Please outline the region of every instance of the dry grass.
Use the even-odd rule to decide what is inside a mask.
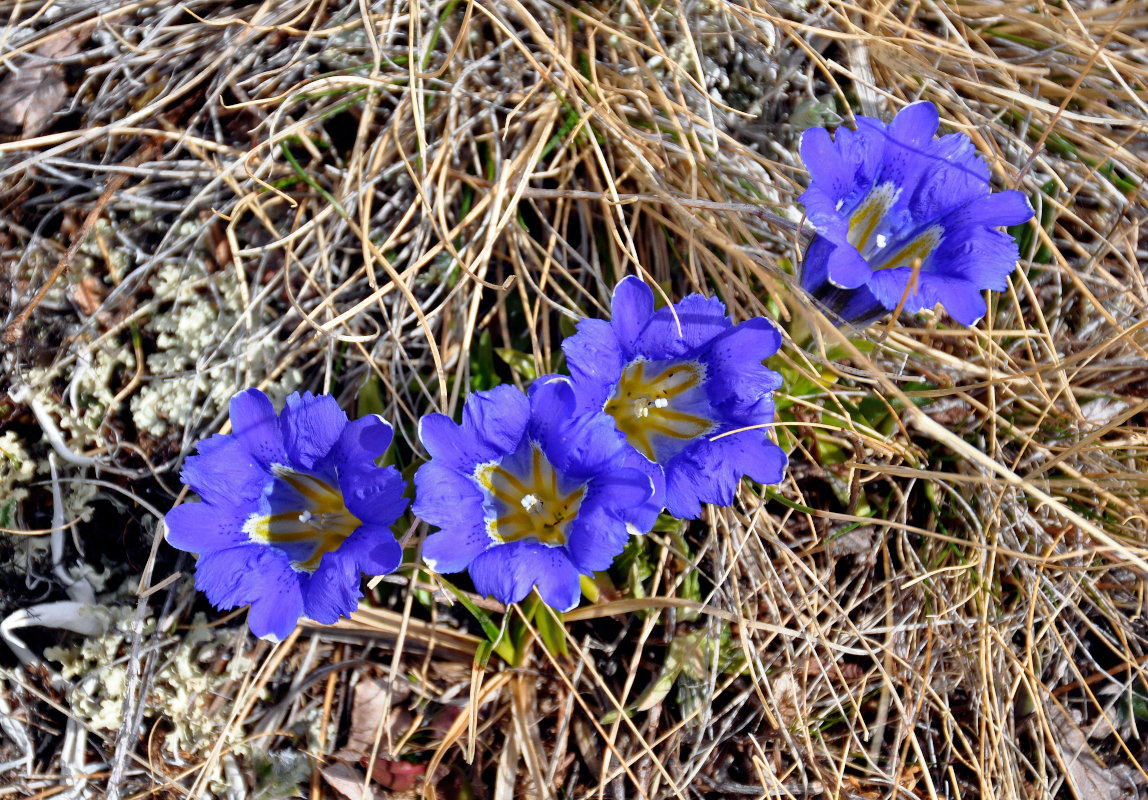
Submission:
[[[137,619],[117,652],[129,666],[119,729],[97,730],[45,670],[5,665],[0,707],[35,744],[34,762],[9,766],[0,796],[274,796],[266,755],[303,752],[318,766],[348,742],[358,686],[384,687],[374,738],[376,794],[413,792],[387,773],[399,759],[425,766],[439,797],[1131,797],[1145,790],[1148,631],[1145,627],[1148,290],[1144,273],[1148,2],[705,2],[440,2],[418,5],[287,0],[234,7],[214,2],[54,3],[40,7],[2,0],[4,65],[27,71],[50,45],[65,68],[42,74],[40,90],[68,89],[48,127],[0,142],[3,368],[0,420],[43,462],[45,428],[59,428],[65,474],[117,486],[87,501],[97,515],[74,526],[89,563],[135,582],[147,563],[141,597],[115,599]],[[400,467],[420,458],[414,422],[429,410],[458,411],[469,389],[555,370],[572,320],[604,313],[615,281],[637,271],[676,298],[693,290],[719,295],[738,318],[764,314],[815,329],[811,345],[786,347],[775,364],[787,377],[777,435],[793,456],[787,483],[768,493],[746,484],[738,505],[676,532],[650,535],[628,586],[566,616],[568,659],[533,645],[521,669],[475,662],[478,626],[429,576],[409,566],[377,586],[358,619],[332,629],[307,627],[276,648],[234,636],[235,616],[216,627],[226,649],[199,663],[216,676],[242,652],[256,659],[246,677],[220,681],[209,706],[247,746],[220,737],[193,752],[161,745],[181,723],[155,711],[155,680],[198,606],[183,562],[156,545],[140,505],[112,507],[125,493],[165,510],[176,500],[178,463],[226,417],[213,385],[324,389],[395,421]],[[1023,188],[1039,207],[1012,284],[977,330],[956,329],[942,316],[903,317],[846,340],[793,288],[804,172],[795,155],[800,128],[857,112],[885,116],[918,97],[936,103],[946,126],[972,136],[1002,186]],[[160,323],[199,303],[222,310],[180,362]],[[186,378],[178,417],[147,431],[132,399]],[[6,572],[5,612],[61,592]],[[49,487],[35,484],[13,527],[49,529]],[[682,668],[675,692],[647,692],[667,661]],[[337,796],[316,770],[296,773],[310,797]],[[21,758],[17,737],[6,728],[0,762]],[[88,746],[66,753],[64,727]],[[186,293],[163,292],[165,269]]]

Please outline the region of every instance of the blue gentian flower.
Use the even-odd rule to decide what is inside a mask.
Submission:
[[[648,532],[662,507],[658,486],[639,468],[612,420],[602,413],[576,414],[576,401],[568,378],[547,375],[532,384],[528,397],[511,385],[469,395],[460,426],[443,414],[428,414],[419,423],[419,438],[432,458],[415,475],[416,499],[412,510],[422,519],[440,529],[426,538],[421,556],[433,571],[449,573],[467,570],[477,591],[505,603],[520,602],[534,587],[547,605],[562,611],[575,607],[580,599],[580,576],[607,569],[632,535]]]
[[[611,320],[585,319],[578,324],[577,333],[563,342],[581,412],[606,411],[637,453],[648,472],[665,477],[666,509],[677,518],[698,518],[702,503],[731,505],[740,479],[747,475],[761,483],[779,483],[788,460],[782,450],[770,440],[764,427],[773,421],[772,392],[781,386],[781,377],[761,363],[776,352],[782,339],[776,327],[763,317],[733,325],[720,301],[692,294],[673,306],[654,311],[653,291],[633,275],[618,283],[613,295]]]
[[[1034,215],[1026,196],[1016,190],[991,193],[989,166],[978,156],[970,139],[960,132],[933,139],[939,123],[938,111],[930,102],[916,102],[902,109],[888,125],[875,118],[858,117],[856,131],[838,127],[835,139],[823,128],[805,130],[800,143],[801,157],[812,178],[809,186],[800,198],[818,234],[807,249],[801,269],[801,285],[845,321],[857,325],[868,324],[904,302],[903,309],[914,313],[941,303],[950,316],[962,324],[974,325],[986,312],[983,290],[1003,290],[1019,256],[1016,241],[995,227],[1023,223]]]
[[[288,397],[282,415],[278,417],[269,398],[255,388],[235,394],[230,403],[231,435],[215,435],[199,444],[198,454],[187,459],[181,478],[204,502],[179,505],[166,515],[167,542],[180,549],[201,555],[196,566],[196,585],[217,608],[228,609],[250,603],[249,628],[256,636],[284,639],[303,615],[327,625],[358,607],[361,573],[384,574],[395,570],[403,554],[389,528],[406,508],[403,479],[393,467],[378,467],[375,463],[392,441],[392,426],[374,414],[351,422],[332,396],[295,393]]]

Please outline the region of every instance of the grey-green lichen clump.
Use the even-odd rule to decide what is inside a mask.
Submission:
[[[148,684],[144,699],[144,718],[161,719],[170,727],[163,740],[165,748],[175,756],[204,758],[222,735],[228,751],[246,753],[245,730],[241,723],[226,727],[237,685],[253,670],[256,661],[237,644],[234,629],[209,626],[203,614],[197,614],[189,628],[173,632],[160,651],[160,666]],[[134,604],[108,604],[96,607],[110,619],[108,631],[103,637],[87,637],[70,645],[46,648],[44,657],[61,665],[61,674],[73,684],[68,693],[69,706],[90,728],[114,732],[121,726],[126,690]],[[147,618],[142,634],[150,639],[155,630],[155,617]]]
[[[159,438],[169,433],[172,425],[182,428],[198,419],[210,419],[225,407],[231,396],[248,384],[247,370],[259,375],[274,373],[279,345],[274,330],[244,316],[245,292],[232,269],[208,273],[202,264],[166,265],[149,281],[159,307],[144,327],[154,338],[156,351],[146,357],[146,368],[150,379],[131,400],[132,419],[137,427]],[[284,371],[269,394],[278,401],[298,385],[302,376],[295,368]]]

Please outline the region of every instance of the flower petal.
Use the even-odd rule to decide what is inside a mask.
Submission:
[[[474,481],[442,464],[433,461],[421,466],[415,475],[416,495],[413,511],[420,518],[442,530],[428,536],[424,543],[422,555],[424,562],[435,572],[451,573],[463,570],[476,557],[492,544],[484,518],[482,495]]]
[[[287,455],[293,467],[310,471],[315,469],[332,451],[348,423],[347,415],[331,395],[316,396],[309,392],[301,394],[295,392],[287,398],[286,406],[280,418],[280,423]]]
[[[691,294],[674,305],[672,314],[669,308],[663,308],[654,313],[639,337],[637,343],[637,351],[651,360],[663,360],[687,355],[717,335],[730,328],[732,324],[726,316],[724,304],[716,298],[705,298],[698,294]]]
[[[284,464],[287,460],[278,417],[270,400],[264,393],[253,387],[232,396],[229,412],[233,435],[240,441],[260,466],[267,470],[272,464]]]
[[[455,422],[445,415],[437,413],[423,415],[418,424],[418,433],[420,441],[432,459],[438,460],[450,466],[464,469],[482,463],[491,457],[492,451],[485,442],[477,443],[458,426]]]
[[[206,502],[222,506],[244,505],[253,503],[261,497],[272,480],[271,475],[262,468],[243,443],[234,436],[217,434],[199,443],[198,454],[186,459],[180,478]]]
[[[668,512],[679,518],[697,518],[701,511],[700,503],[711,503],[717,505],[731,505],[742,476],[746,475],[761,483],[777,483],[783,478],[786,461],[785,453],[769,440],[763,430],[751,430],[712,440],[703,440],[674,458],[666,468],[667,485],[666,502]]]
[[[491,457],[516,451],[526,430],[530,414],[530,405],[526,395],[512,385],[500,385],[490,390],[473,393],[468,397],[464,407],[462,429],[477,441],[484,444]]]
[[[534,585],[544,603],[560,612],[568,611],[577,606],[581,598],[581,587],[579,571],[562,548],[547,547],[540,544],[530,543],[530,548],[523,548],[518,557],[520,562],[525,562],[529,557],[529,562],[534,572]]]
[[[528,594],[534,583],[533,577],[520,569],[516,555],[528,543],[521,541],[515,541],[490,548],[476,557],[469,565],[468,572],[478,594],[493,597],[502,603],[507,604],[520,601]]]
[[[613,326],[607,321],[595,319],[584,319],[578,323],[577,333],[563,341],[562,346],[573,381],[578,388],[576,392],[580,411],[601,410],[608,398],[610,387],[618,381],[622,373],[624,357]]]
[[[580,598],[580,581],[578,572],[563,548],[549,547],[534,541],[519,541],[493,547],[474,560],[468,571],[478,593],[491,596],[505,604],[521,602],[536,585],[544,602],[560,611],[566,611],[576,606]]]
[[[341,551],[326,553],[313,574],[300,576],[304,614],[311,619],[322,624],[333,624],[342,616],[349,616],[357,607],[361,595],[361,574],[356,562]]]
[[[341,470],[355,468],[374,467],[375,461],[385,453],[393,438],[393,427],[381,416],[372,414],[349,422],[343,429],[333,450],[333,461]]]
[[[248,614],[248,627],[254,636],[281,642],[292,633],[304,611],[304,606],[299,576],[287,567],[281,570],[269,571],[264,574],[260,593],[252,602]]]
[[[359,571],[368,575],[385,575],[394,572],[402,562],[403,552],[389,526],[364,524],[359,527],[339,548],[340,555],[354,563]]]
[[[781,376],[763,365],[762,361],[776,353],[781,343],[781,334],[770,321],[759,317],[743,322],[712,341],[700,357],[706,368],[706,391],[712,406],[720,411],[726,420],[755,424],[772,420],[773,404],[771,393],[782,386]]]
[[[195,580],[197,588],[204,592],[210,602],[219,609],[229,609],[253,602],[260,598],[268,587],[274,588],[283,576],[296,574],[290,567],[285,556],[262,544],[251,543],[226,549],[212,551],[200,557],[196,565]]]
[[[642,280],[635,276],[627,276],[615,286],[612,299],[610,324],[616,335],[624,360],[628,361],[633,357],[638,337],[654,312],[654,298],[652,290]]]
[[[236,547],[250,542],[249,535],[242,530],[249,515],[244,509],[227,506],[216,506],[206,503],[189,502],[171,509],[165,516],[164,520],[167,527],[166,540],[171,546],[184,551],[199,554]]]
[[[576,567],[585,573],[607,569],[615,557],[622,552],[631,534],[644,534],[653,526],[661,507],[655,510],[647,504],[655,489],[650,476],[636,469],[625,468],[604,475],[591,483],[579,509],[579,514],[571,528],[567,546],[571,559]]]
[[[372,465],[345,470],[339,474],[339,487],[347,509],[362,522],[388,527],[405,511],[409,501],[403,496],[405,485],[400,474],[394,467],[376,467]]]

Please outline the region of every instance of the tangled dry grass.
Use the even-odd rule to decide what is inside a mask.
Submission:
[[[1148,785],[1148,630],[1145,625],[1148,293],[1144,270],[1148,2],[679,0],[569,4],[557,0],[188,2],[0,2],[5,140],[0,145],[3,366],[4,528],[56,536],[5,536],[0,614],[59,599],[79,574],[97,589],[106,634],[100,647],[51,628],[28,634],[32,665],[6,658],[0,676],[2,797],[222,796],[659,797],[1139,797]],[[813,339],[787,345],[773,365],[786,376],[776,432],[792,458],[788,481],[774,490],[745,485],[737,507],[649,537],[614,574],[618,589],[566,616],[567,657],[532,639],[547,621],[505,612],[534,644],[520,668],[476,660],[482,631],[431,575],[410,566],[376,584],[357,619],[333,628],[305,627],[276,647],[244,638],[236,615],[202,617],[185,562],[156,540],[156,517],[176,502],[180,461],[225,421],[227,397],[248,384],[281,396],[298,387],[335,392],[348,408],[382,412],[396,424],[398,465],[408,472],[420,457],[414,422],[429,410],[458,411],[468,390],[557,370],[573,320],[605,313],[614,282],[638,272],[673,298],[695,290],[720,296],[737,318],[766,314]],[[904,316],[862,332],[838,331],[795,288],[791,270],[804,239],[797,197],[806,178],[795,151],[801,129],[865,114],[884,116],[920,97],[938,105],[944,125],[972,136],[1000,183],[1031,195],[1040,223],[1023,228],[1020,269],[978,329],[955,328],[942,316]],[[411,525],[410,564],[424,531]]]

